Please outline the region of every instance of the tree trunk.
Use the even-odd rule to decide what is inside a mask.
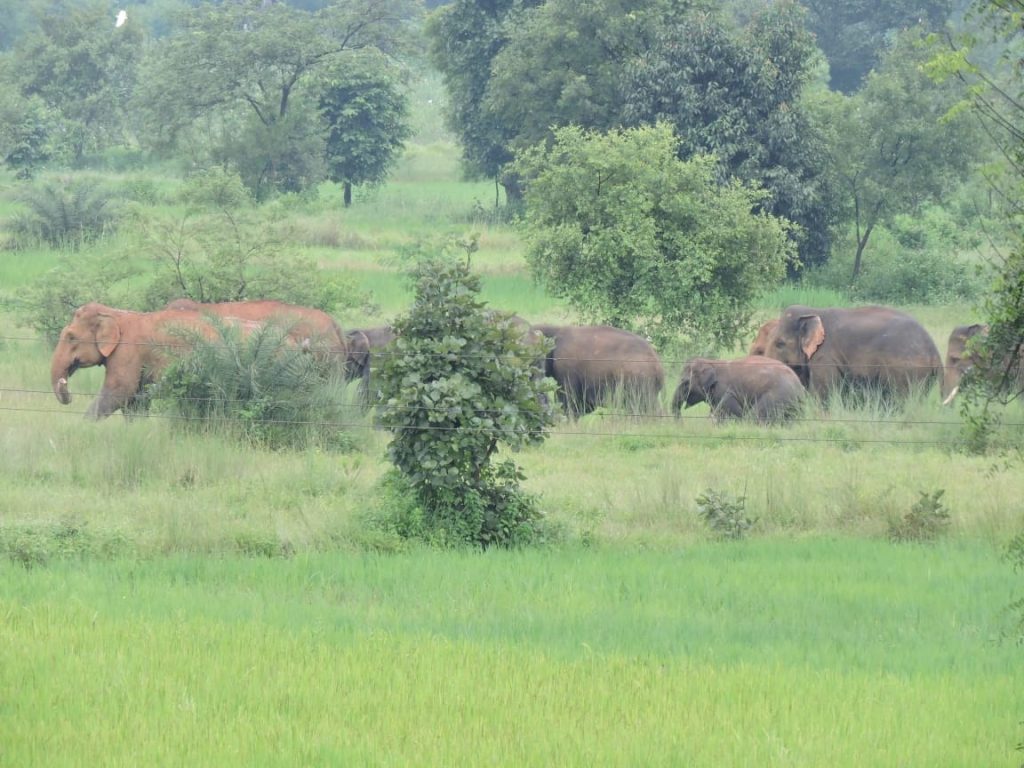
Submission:
[[[862,255],[873,226],[871,224],[865,231],[863,237],[857,238],[857,246],[851,279],[852,282],[857,280],[862,269]]]
[[[345,208],[351,207],[352,197],[352,186],[350,181],[344,181],[343,184],[343,203]]]

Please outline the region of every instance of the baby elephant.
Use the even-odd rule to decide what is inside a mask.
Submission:
[[[782,421],[796,414],[806,391],[796,374],[786,364],[761,356],[750,356],[734,360],[713,360],[695,357],[686,364],[672,402],[672,409],[678,418],[682,406],[689,407],[703,401],[708,401],[714,417],[753,417],[761,423]]]

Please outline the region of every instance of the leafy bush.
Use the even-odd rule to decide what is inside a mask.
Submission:
[[[76,249],[99,238],[114,229],[117,221],[113,192],[93,179],[79,177],[50,180],[29,185],[19,197],[28,210],[14,215],[10,228],[18,245],[27,246],[42,242],[56,248]]]
[[[346,421],[343,383],[331,380],[328,362],[307,353],[288,338],[287,329],[271,323],[263,324],[244,336],[238,326],[214,322],[216,333],[213,339],[199,338],[194,332],[183,334],[191,348],[190,352],[173,363],[149,393],[152,405],[173,418],[179,428],[226,432],[252,444],[273,449],[315,447],[337,449],[351,448],[351,439],[343,430]]]
[[[754,299],[781,279],[795,254],[788,221],[757,211],[765,201],[765,192],[735,181],[721,183],[714,158],[701,156],[682,162],[677,157],[679,142],[667,125],[597,134],[570,127],[556,130],[552,146],[542,143],[521,153],[514,167],[526,184],[524,231],[531,271],[554,295],[567,299],[584,319],[638,331],[662,347],[680,339],[730,346],[750,328]]]
[[[52,346],[56,343],[60,333],[78,307],[89,302],[98,302],[113,306],[142,309],[132,303],[139,300],[129,292],[126,281],[140,275],[140,265],[101,249],[61,254],[57,266],[49,270],[10,299],[10,303],[23,324],[34,329]]]
[[[889,540],[896,542],[913,542],[926,543],[933,542],[946,533],[950,523],[950,514],[942,500],[944,489],[938,489],[929,494],[922,491],[918,500],[907,514],[900,519],[890,522],[889,529]]]
[[[702,518],[716,538],[727,540],[737,540],[745,538],[756,521],[748,516],[745,509],[746,496],[734,497],[723,491],[708,490],[696,498],[698,515]]]
[[[406,499],[395,506],[394,529],[401,535],[440,545],[519,546],[541,538],[540,515],[536,499],[520,490],[521,474],[511,460],[492,465],[491,458],[503,443],[514,450],[541,442],[552,419],[549,382],[538,380],[535,360],[542,351],[523,342],[522,330],[486,311],[477,298],[481,280],[469,272],[469,265],[436,258],[422,263],[413,271],[417,291],[411,312],[394,323],[397,336],[394,353],[382,365],[379,379],[383,411],[379,421],[394,433],[387,452],[402,478],[388,480],[391,495]]]
[[[856,281],[851,281],[854,245],[845,241],[836,241],[836,253],[826,265],[807,273],[805,279],[810,284],[845,292],[855,300],[898,305],[912,303],[918,304],[962,302],[979,296],[983,282],[978,270],[957,255],[961,247],[956,236],[947,230],[956,225],[946,217],[935,214],[930,219],[922,220],[905,216],[897,217],[889,229],[879,226],[873,233],[870,257],[865,259],[862,271]]]
[[[128,541],[118,532],[103,532],[92,530],[84,523],[69,521],[47,523],[0,526],[0,555],[28,569],[45,565],[53,560],[91,557],[114,558],[124,554],[128,547]]]

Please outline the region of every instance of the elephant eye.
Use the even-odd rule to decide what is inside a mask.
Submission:
[[[785,342],[781,340],[776,340],[775,345],[777,348],[781,348],[785,346]]]

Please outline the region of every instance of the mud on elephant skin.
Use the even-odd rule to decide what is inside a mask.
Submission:
[[[621,393],[628,408],[635,412],[657,411],[659,394],[664,384],[664,370],[656,352],[648,341],[637,335],[611,326],[561,326],[537,324],[532,328],[555,342],[553,348],[545,357],[545,373],[558,383],[558,397],[571,419],[592,412],[602,401],[617,392]]]
[[[767,356],[785,363],[793,369],[810,392],[823,399],[833,392],[858,394],[876,393],[886,402],[900,402],[915,388],[926,388],[941,378],[942,362],[935,344],[925,329],[912,316],[886,307],[876,306],[853,308],[816,308],[792,306],[782,312],[774,336],[767,350]]]
[[[182,329],[197,332],[207,338],[214,338],[215,332],[208,319],[197,312],[185,310],[166,310],[144,313],[118,309],[91,302],[79,308],[68,325],[62,330],[51,360],[51,384],[58,401],[66,405],[72,401],[67,382],[77,369],[101,365],[106,369],[104,382],[98,395],[85,413],[89,418],[102,419],[121,409],[128,409],[137,399],[146,385],[155,381],[167,366],[175,352],[189,347]]]
[[[715,360],[704,358],[694,358],[685,364],[672,403],[672,411],[678,419],[681,410],[705,401],[709,403],[713,418],[753,418],[762,423],[780,422],[797,415],[807,391],[791,368],[780,362],[763,356],[753,355],[733,360]]]
[[[318,309],[272,300],[257,300],[230,302],[202,303],[183,298],[170,301],[164,309],[200,312],[233,321],[237,320],[265,323],[271,322],[279,324],[293,342],[326,360],[347,376],[348,342],[337,322],[328,314]]]

